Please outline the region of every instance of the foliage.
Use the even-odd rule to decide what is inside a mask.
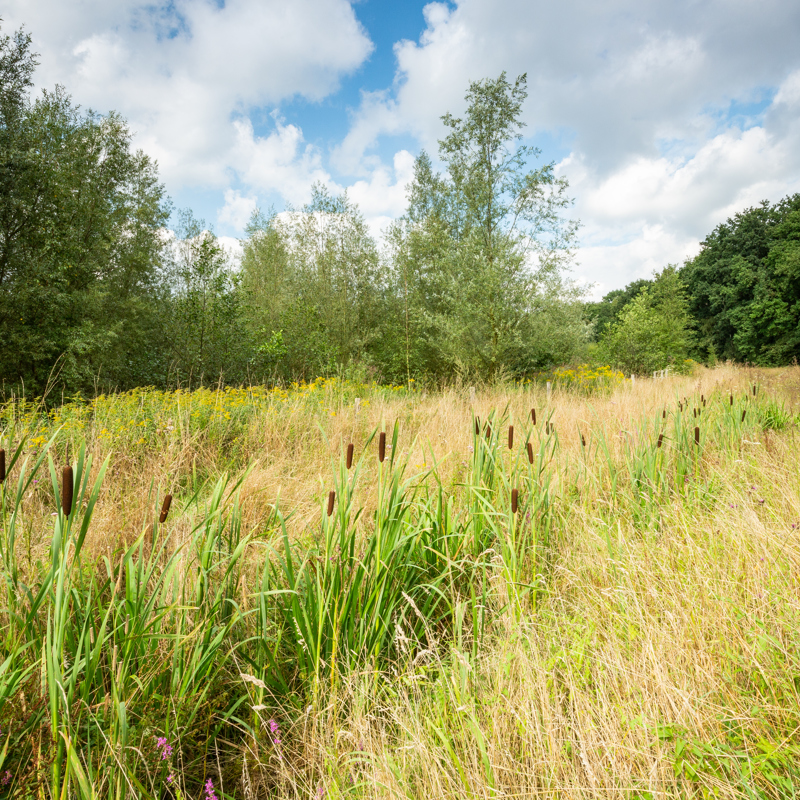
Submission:
[[[503,72],[498,78],[472,82],[466,94],[467,109],[464,119],[446,113],[442,119],[449,132],[439,143],[439,155],[446,173],[437,173],[425,151],[417,158],[406,217],[391,230],[397,312],[401,312],[407,374],[416,373],[426,366],[438,375],[459,371],[491,376],[504,369],[519,374],[574,354],[583,336],[579,313],[573,311],[575,292],[563,282],[562,271],[570,260],[576,225],[560,217],[568,204],[566,179],[556,177],[552,163],[531,171],[527,165],[540,151],[519,143],[522,137],[521,107],[527,95],[525,74],[511,84]],[[553,349],[550,334],[557,330],[559,342]]]
[[[312,200],[300,211],[289,210],[279,217],[256,211],[250,223],[243,261],[243,283],[250,329],[257,340],[262,370],[284,378],[307,380],[315,375],[331,375],[341,365],[368,359],[380,324],[380,287],[378,253],[362,215],[346,194],[336,198],[322,184],[312,187]]]
[[[166,275],[168,285],[171,291],[170,312],[165,323],[166,337],[171,349],[171,371],[179,382],[201,384],[210,382],[244,380],[246,375],[247,342],[245,338],[240,309],[242,298],[239,290],[239,277],[233,269],[224,250],[212,232],[207,230],[204,222],[193,218],[190,212],[185,211],[180,216],[174,257]]]
[[[691,341],[690,330],[690,318],[687,308],[688,304],[677,268],[669,266],[656,276],[651,286],[643,289],[622,309],[616,322],[607,329],[601,343],[601,350],[610,362],[627,373],[645,374],[668,367],[680,369],[687,358]]]
[[[690,311],[696,320],[698,352],[702,358],[714,357],[765,365],[787,364],[800,355],[800,256],[800,194],[794,194],[771,206],[768,201],[736,214],[718,227],[703,241],[701,253],[686,264],[682,271],[690,302]]]
[[[56,378],[68,391],[89,390],[100,380],[129,386],[142,379],[156,317],[150,298],[155,282],[154,270],[163,245],[160,233],[169,211],[153,162],[141,152],[131,153],[129,129],[119,116],[81,113],[60,86],[32,101],[29,94],[35,61],[28,36],[21,32],[0,38],[2,93],[0,100],[0,355],[0,370],[9,388],[25,386],[32,394],[41,394]]]
[[[605,295],[600,301],[586,304],[585,309],[585,314],[593,327],[592,333],[595,340],[600,340],[608,328],[618,321],[620,315],[625,307],[640,294],[643,290],[652,286],[653,280],[640,279],[630,283],[623,289],[613,290]]]

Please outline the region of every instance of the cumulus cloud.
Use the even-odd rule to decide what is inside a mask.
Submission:
[[[272,107],[296,95],[316,101],[336,90],[342,77],[363,64],[373,47],[347,0],[230,0],[222,5],[208,0],[164,0],[154,3],[137,0],[108,3],[101,0],[86,0],[79,8],[59,0],[11,0],[4,11],[5,25],[12,28],[25,24],[42,56],[37,79],[42,86],[65,83],[79,104],[122,112],[138,135],[135,142],[159,161],[162,176],[171,187],[192,186],[223,189],[229,184],[232,152],[241,143],[236,121],[263,107]]]
[[[789,0],[764,0],[760,2],[631,0],[546,2],[539,0],[461,0],[429,3],[424,9],[419,38],[395,42],[396,73],[390,86],[360,94],[347,134],[339,141],[310,133],[279,113],[281,105],[299,96],[313,102],[335,94],[342,80],[367,64],[373,45],[357,18],[358,3],[341,0],[155,0],[83,0],[79,7],[59,0],[7,0],[3,14],[6,31],[25,23],[43,57],[37,79],[43,87],[63,82],[81,104],[123,112],[137,133],[136,144],[158,159],[167,188],[193,187],[220,192],[218,223],[239,230],[260,197],[277,195],[297,207],[307,201],[313,181],[326,182],[334,192],[347,188],[376,233],[404,211],[414,158],[407,149],[387,158],[383,146],[388,137],[410,136],[434,155],[443,132],[441,113],[462,113],[468,82],[505,72],[512,78],[527,72],[529,95],[523,111],[530,139],[564,133],[572,151],[557,167],[570,181],[577,215],[583,222],[582,247],[574,277],[611,289],[696,253],[699,240],[727,216],[749,205],[800,190],[800,4]]]

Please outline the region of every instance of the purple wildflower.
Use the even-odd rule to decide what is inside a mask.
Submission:
[[[211,779],[209,778],[206,783],[204,789],[205,795],[208,800],[218,800],[218,799],[215,793],[213,783]]]
[[[11,773],[8,769],[2,773],[2,779],[0,779],[0,783],[4,786],[8,785],[11,779]]]
[[[167,737],[157,737],[156,746],[158,750],[160,750],[162,760],[166,760],[172,756],[173,752],[173,748],[168,742]]]

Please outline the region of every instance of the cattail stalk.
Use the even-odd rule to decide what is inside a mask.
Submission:
[[[665,434],[661,433],[658,438],[657,445],[657,449],[661,448],[663,441],[664,435]]]
[[[531,442],[527,442],[527,448],[526,446],[528,458],[530,464],[533,464],[534,460],[534,454],[532,444]]]
[[[65,517],[69,517],[71,513],[73,504],[73,470],[71,466],[65,466],[62,471],[62,507]]]
[[[162,524],[166,521],[168,515],[173,497],[171,494],[167,494],[164,499],[161,510],[159,518],[159,523]]]
[[[584,436],[581,432],[580,436],[581,444],[584,449],[585,449],[586,445],[586,441]]]
[[[696,426],[694,430],[694,439],[695,445],[699,446],[700,442],[700,428]]]
[[[352,466],[354,451],[354,444],[350,443],[347,448],[346,463],[346,469],[350,470]]]
[[[327,513],[328,518],[332,515],[334,507],[336,493],[332,490],[328,494]]]
[[[383,463],[385,459],[386,447],[386,433],[382,431],[379,435],[378,457],[380,462]]]
[[[730,406],[733,406],[733,403],[734,399],[732,394],[731,393],[729,400],[730,398]]]
[[[533,425],[536,426],[536,412],[535,408],[531,408],[531,416]]]
[[[746,410],[745,408],[742,412],[741,420],[742,424],[745,420],[746,414]]]
[[[518,493],[519,495],[518,489],[512,489],[511,498],[511,506],[512,514],[516,514],[518,507]]]
[[[514,427],[509,425],[508,434],[508,448],[513,450],[514,438]]]
[[[4,483],[6,476],[6,454],[4,449],[0,449],[0,484]]]
[[[475,420],[475,435],[478,436],[480,435],[480,419],[476,415]]]

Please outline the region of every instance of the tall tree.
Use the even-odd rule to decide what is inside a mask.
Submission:
[[[447,113],[441,118],[450,132],[439,143],[439,155],[446,172],[436,173],[426,152],[417,159],[406,218],[390,234],[396,258],[395,280],[404,299],[406,351],[411,372],[411,352],[442,372],[460,369],[488,374],[504,369],[522,373],[555,357],[551,343],[541,339],[548,326],[541,323],[558,307],[568,332],[557,357],[569,357],[584,333],[579,311],[561,275],[572,254],[576,225],[561,216],[570,203],[565,179],[556,177],[553,163],[532,170],[528,163],[541,153],[522,143],[522,105],[527,95],[525,74],[511,84],[503,72],[499,77],[471,83],[466,95],[467,109],[463,119]]]
[[[279,217],[254,214],[244,250],[243,277],[251,329],[259,339],[263,365],[287,377],[312,377],[333,372],[347,364],[370,359],[379,326],[379,263],[377,247],[358,208],[346,195],[334,196],[323,185],[314,185],[310,202],[299,211],[290,210]]]
[[[800,356],[800,276],[797,265],[798,232],[800,215],[800,194],[794,194],[773,205],[766,202],[736,214],[718,227],[702,242],[701,252],[684,266],[682,275],[688,290],[691,311],[697,322],[699,358],[717,357],[765,365],[785,364]]]
[[[7,388],[24,386],[29,393],[41,393],[55,374],[68,391],[89,390],[98,381],[129,385],[142,379],[143,332],[152,328],[151,306],[146,301],[156,282],[156,268],[163,245],[162,229],[170,212],[153,162],[141,152],[131,152],[131,137],[125,122],[116,114],[81,113],[60,86],[32,101],[29,95],[35,62],[26,33],[0,38],[0,331],[0,370]]]

